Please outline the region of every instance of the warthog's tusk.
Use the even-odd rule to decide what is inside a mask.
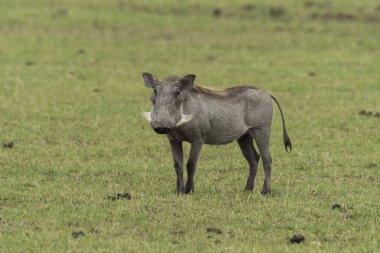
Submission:
[[[182,113],[181,117],[182,116],[180,121],[179,122],[178,121],[176,125],[177,127],[182,125],[192,120],[193,119],[193,115],[192,114],[188,115],[183,115]]]
[[[152,119],[151,118],[151,112],[142,112],[142,116],[144,116],[150,123]]]
[[[192,120],[193,118],[193,114],[189,114],[187,115],[183,114],[183,109],[181,104],[180,110],[181,114],[181,118],[179,122],[176,123],[176,127],[180,126]]]

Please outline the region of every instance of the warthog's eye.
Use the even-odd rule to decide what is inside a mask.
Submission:
[[[157,94],[157,93],[156,89],[154,89],[154,94],[151,96],[151,100],[154,105],[156,100]]]
[[[180,90],[177,90],[175,93],[176,96],[179,96],[180,94]]]

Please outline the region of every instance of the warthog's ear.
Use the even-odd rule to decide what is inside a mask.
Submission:
[[[152,74],[145,72],[141,75],[143,75],[144,82],[146,87],[153,88],[157,85],[156,84],[155,79]]]
[[[193,88],[194,82],[196,77],[197,76],[193,74],[189,74],[184,76],[181,78],[181,84],[182,82],[181,88],[184,89],[189,88]]]

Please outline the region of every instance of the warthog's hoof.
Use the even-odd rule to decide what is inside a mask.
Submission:
[[[253,186],[246,186],[244,190],[248,192],[253,192],[254,188]]]
[[[185,189],[185,193],[184,191],[185,194],[190,194],[194,192],[194,188],[188,188],[190,189]]]
[[[194,183],[193,181],[189,181],[186,183],[185,190],[185,194],[189,194],[193,192],[194,190]]]
[[[175,192],[176,192],[177,195],[184,194],[185,192],[185,191],[184,187],[180,187],[182,188],[176,188]]]
[[[269,195],[271,192],[271,190],[262,190],[261,193],[263,195]]]

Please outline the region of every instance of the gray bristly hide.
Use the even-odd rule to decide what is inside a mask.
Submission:
[[[148,120],[155,131],[160,134],[166,134],[170,143],[177,179],[177,193],[191,193],[194,189],[194,176],[198,160],[203,144],[219,145],[228,143],[237,140],[242,153],[249,165],[249,174],[246,185],[246,190],[253,191],[259,159],[262,158],[264,169],[264,182],[262,191],[263,195],[271,192],[271,183],[270,185],[272,160],[269,151],[269,145],[271,126],[273,115],[273,99],[278,106],[281,114],[283,126],[283,139],[286,150],[290,151],[292,147],[286,129],[283,113],[279,103],[274,96],[253,86],[238,86],[221,90],[212,89],[194,84],[195,75],[188,75],[181,77],[170,76],[160,81],[151,74],[144,72],[143,77],[146,86],[154,90],[151,100],[153,105],[153,110],[142,114]],[[191,147],[189,157],[186,165],[188,178],[185,186],[183,179],[183,152],[182,145],[183,141],[191,142]],[[253,140],[257,143],[259,153],[254,149]]]

